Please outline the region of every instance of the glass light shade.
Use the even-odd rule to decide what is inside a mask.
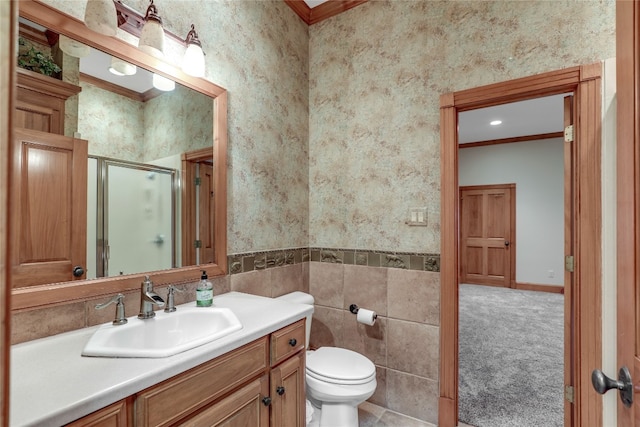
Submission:
[[[81,58],[85,57],[89,55],[91,51],[90,47],[82,43],[72,39],[66,36],[61,34],[58,41],[59,48],[66,54],[77,58]]]
[[[205,73],[205,61],[204,54],[200,46],[193,44],[189,44],[187,48],[183,59],[182,66],[182,70],[187,74],[197,77],[204,77]]]
[[[153,76],[153,86],[157,89],[163,91],[173,91],[175,88],[175,82],[171,80],[160,75],[154,73]]]
[[[141,50],[155,57],[160,58],[164,58],[164,31],[162,25],[158,22],[154,20],[148,20],[143,27],[139,41],[138,46]]]
[[[99,33],[109,36],[115,36],[117,31],[117,12],[113,0],[87,0],[87,5],[85,11],[85,16],[84,21],[88,28]]]
[[[129,75],[135,75],[137,71],[137,67],[134,65],[115,57],[111,57],[111,63],[109,71],[114,74],[122,76]]]

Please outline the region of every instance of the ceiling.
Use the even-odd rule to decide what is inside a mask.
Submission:
[[[329,0],[304,0],[308,7],[312,9],[315,7],[320,5],[328,1]]]
[[[467,111],[459,113],[458,122],[458,130],[459,144],[481,141],[489,141],[517,137],[562,132],[564,128],[564,98],[567,94],[560,94],[479,109]],[[501,125],[491,126],[490,121],[501,120]]]

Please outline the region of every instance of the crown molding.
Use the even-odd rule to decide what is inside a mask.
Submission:
[[[287,5],[308,25],[312,25],[332,17],[368,1],[369,0],[330,0],[318,6],[311,8],[306,4],[304,0],[284,0]]]

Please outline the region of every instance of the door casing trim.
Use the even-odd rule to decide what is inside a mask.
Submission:
[[[565,284],[573,304],[571,319],[574,347],[571,370],[574,381],[575,401],[569,414],[565,413],[565,426],[578,425],[602,425],[602,400],[590,387],[590,370],[602,364],[601,265],[601,86],[602,64],[598,62],[442,95],[440,101],[441,157],[441,259],[440,372],[439,427],[456,427],[458,418],[458,287],[459,228],[457,116],[458,112],[550,95],[573,92],[575,97],[574,150],[574,186],[573,247],[576,266],[571,283]]]

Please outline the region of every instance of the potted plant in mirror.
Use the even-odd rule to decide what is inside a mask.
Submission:
[[[52,76],[61,71],[61,69],[50,56],[45,54],[21,37],[19,37],[18,66],[24,69],[37,72],[48,76]]]

